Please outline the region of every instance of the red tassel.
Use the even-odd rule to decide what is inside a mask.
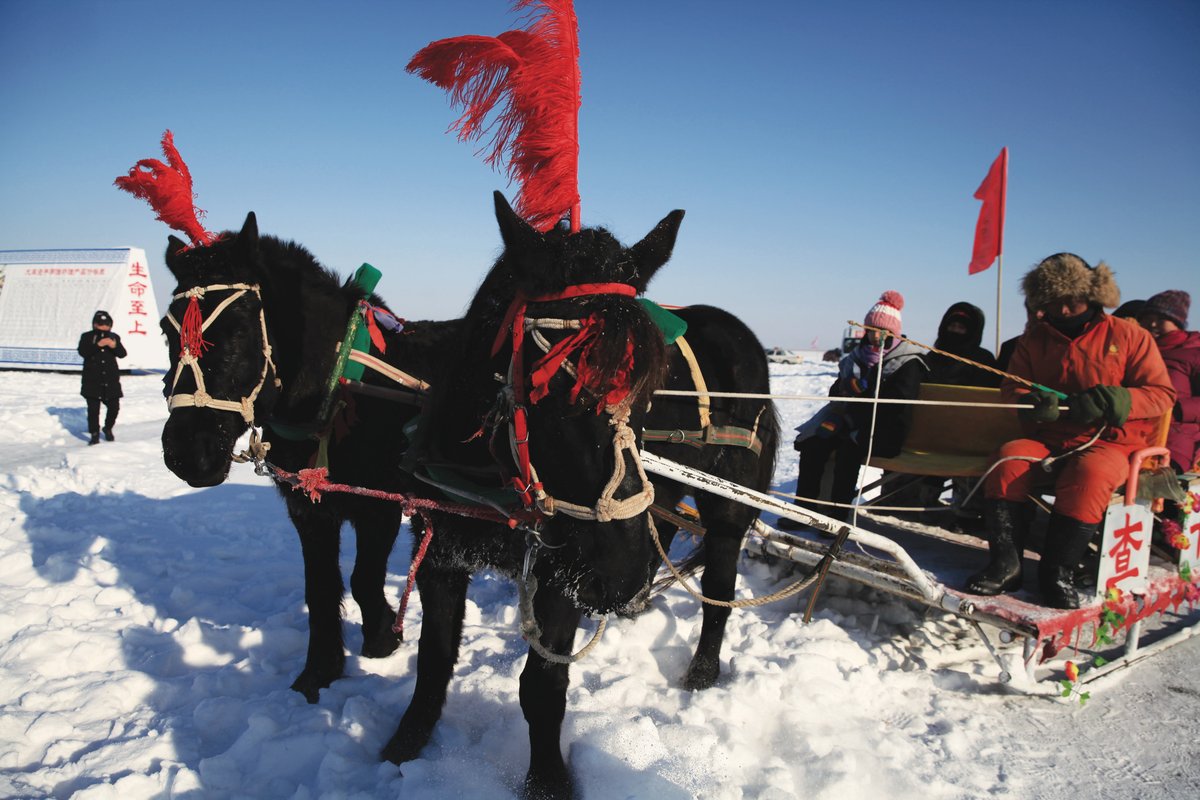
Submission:
[[[197,296],[193,295],[190,299],[180,326],[181,349],[189,353],[195,358],[200,358],[204,350],[211,346],[211,343],[203,339],[202,317]]]
[[[571,0],[516,0],[513,10],[544,9],[525,29],[505,32],[496,37],[462,36],[432,42],[413,57],[406,69],[450,92],[451,105],[464,111],[451,127],[462,141],[478,140],[491,131],[491,141],[478,152],[495,168],[508,156],[507,176],[521,185],[515,209],[537,229],[546,232],[569,212],[573,231],[579,230],[578,151],[578,111],[580,104],[578,25]],[[498,113],[488,122],[492,110]]]
[[[189,237],[195,247],[211,244],[217,238],[198,222],[205,212],[195,207],[190,171],[173,144],[173,135],[169,129],[162,136],[162,149],[168,163],[164,164],[156,159],[142,159],[124,176],[118,177],[114,182],[117,187],[147,201],[155,211],[158,219]]]

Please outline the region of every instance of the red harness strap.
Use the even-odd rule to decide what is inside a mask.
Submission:
[[[527,304],[570,299],[578,297],[607,294],[631,297],[638,295],[634,286],[621,283],[592,283],[572,285],[559,292],[531,297],[518,292],[509,307],[492,346],[491,355],[497,355],[507,335],[511,336],[512,377],[515,402],[512,424],[517,456],[518,475],[511,480],[527,508],[533,507],[533,486],[528,441],[528,427],[525,406],[525,377],[521,352],[524,339]],[[594,314],[583,320],[579,331],[556,344],[544,357],[534,364],[529,402],[535,404],[547,394],[550,380],[565,359],[580,347],[584,347],[571,396],[572,403],[582,388],[590,383],[594,376],[586,364],[587,346],[603,329],[603,320]],[[624,390],[616,389],[606,393],[605,402],[610,402],[610,395],[619,394],[618,401],[628,392],[628,381],[624,380]],[[632,342],[627,342],[627,365],[623,373],[627,376],[633,355]]]

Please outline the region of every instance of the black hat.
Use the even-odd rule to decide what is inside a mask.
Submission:
[[[1111,314],[1115,317],[1129,319],[1136,321],[1146,306],[1147,300],[1133,299],[1125,302]]]
[[[95,325],[106,325],[111,326],[113,322],[112,318],[107,311],[99,310],[94,313],[92,324]]]

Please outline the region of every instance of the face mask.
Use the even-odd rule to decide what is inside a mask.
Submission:
[[[1080,335],[1085,327],[1095,317],[1096,311],[1096,307],[1089,307],[1086,311],[1074,317],[1063,319],[1052,319],[1047,316],[1046,321],[1057,330],[1070,338],[1075,338]]]

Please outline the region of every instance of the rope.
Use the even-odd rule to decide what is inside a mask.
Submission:
[[[762,597],[731,601],[716,600],[708,597],[692,587],[674,565],[662,545],[652,518],[648,517],[650,521],[651,535],[657,549],[663,561],[677,582],[692,596],[703,604],[733,609],[760,606],[788,598],[804,591],[818,579],[819,574],[816,570],[811,574],[778,591]]]
[[[1061,399],[1066,399],[1066,394],[1026,379],[993,367],[987,366],[972,360],[911,339],[883,328],[867,325],[848,319],[847,324],[868,330],[879,331],[898,339],[933,352],[975,367],[1032,388],[1049,392],[1057,396]]]
[[[665,396],[698,396],[702,394],[710,397],[744,399],[800,400],[821,402],[899,404],[912,405],[955,406],[961,407],[1031,409],[1030,403],[994,403],[967,401],[954,401],[884,398],[835,397],[827,395],[782,394],[727,392],[700,392],[684,390],[656,390],[653,394]],[[1060,411],[1068,411],[1067,407],[1059,405]]]
[[[1040,464],[1044,471],[1049,472],[1055,462],[1089,448],[1098,440],[1108,426],[1104,425],[1086,442],[1061,454],[1039,458],[1035,456],[1008,456],[997,459],[988,468],[974,483],[971,489],[958,505],[965,506],[983,484],[988,475],[998,466],[1005,461],[1020,460]],[[908,511],[912,512],[949,511],[954,508],[945,506],[924,507],[904,506],[885,506],[873,505],[863,506],[856,503],[843,503],[798,495],[771,489],[768,493],[781,497],[829,507],[859,509],[865,513],[880,511]],[[1037,503],[1036,498],[1029,498]]]
[[[576,653],[568,655],[557,654],[545,647],[540,640],[543,633],[536,619],[533,608],[533,598],[538,588],[538,580],[530,573],[524,581],[518,581],[519,606],[521,617],[521,632],[532,650],[548,662],[560,665],[568,665],[576,662],[587,656],[598,644],[607,626],[607,617],[603,617],[599,620],[597,629],[589,642]]]

